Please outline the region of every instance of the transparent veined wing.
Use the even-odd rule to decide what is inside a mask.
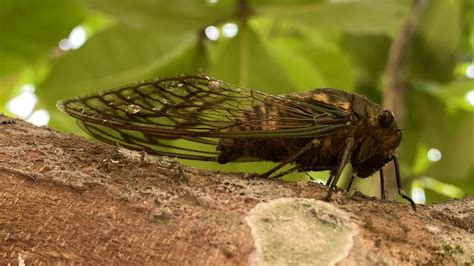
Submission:
[[[321,102],[311,101],[301,95],[293,94],[276,96],[253,90],[239,87],[206,76],[196,75],[184,75],[176,77],[149,80],[127,85],[114,89],[60,101],[57,106],[60,110],[77,119],[81,128],[94,137],[105,142],[137,150],[143,150],[150,153],[188,159],[214,161],[217,154],[215,148],[219,138],[309,138],[334,134],[347,125],[347,112],[337,107]]]

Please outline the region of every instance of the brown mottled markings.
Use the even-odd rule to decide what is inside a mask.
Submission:
[[[268,106],[269,110],[270,111],[268,117],[266,118],[270,120],[267,121],[266,129],[265,127],[264,130],[276,130],[279,128],[278,123],[278,121],[274,119],[276,117],[279,117],[279,111],[276,107]],[[273,118],[272,120],[269,118]]]
[[[342,109],[346,110],[350,109],[351,103],[350,101],[347,101],[347,99],[341,98],[325,92],[318,92],[313,94],[313,100],[320,102],[338,107]]]
[[[317,93],[313,94],[313,100],[321,102],[328,104],[333,104],[329,102],[329,98],[327,94],[325,93],[318,93],[316,94]]]

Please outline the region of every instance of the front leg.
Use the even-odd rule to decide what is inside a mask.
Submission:
[[[395,173],[398,191],[398,193],[399,195],[410,203],[413,210],[416,211],[416,205],[412,199],[404,192],[401,181],[400,172],[400,168],[398,158],[398,157],[395,153],[393,154],[392,155],[392,159],[394,163],[395,169]]]

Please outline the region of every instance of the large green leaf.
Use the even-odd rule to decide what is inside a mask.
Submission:
[[[229,40],[227,44],[224,46],[210,72],[214,77],[242,86],[269,92],[274,94],[285,93],[292,91],[292,84],[289,80],[287,75],[281,67],[276,63],[267,50],[259,37],[254,30],[247,25],[240,27],[238,35],[234,38]]]
[[[21,79],[22,74],[19,75],[9,75],[4,77],[0,79],[0,91],[0,113],[5,113],[6,111],[4,108],[9,100],[14,97],[16,91],[12,88],[18,87]]]
[[[176,0],[172,1],[166,0],[123,0],[119,1],[111,0],[86,0],[87,5],[93,9],[104,13],[112,17],[122,23],[137,28],[143,28],[163,31],[167,30],[171,34],[185,30],[190,30],[201,29],[207,26],[221,22],[226,20],[233,16],[235,3],[234,1],[220,1],[216,3],[211,3],[205,0]]]
[[[267,44],[274,57],[276,62],[278,62],[285,71],[292,82],[297,90],[309,90],[316,87],[323,87],[325,83],[325,79],[320,72],[317,66],[306,57],[302,56],[298,50],[298,43],[294,43],[290,40],[281,40],[270,42]]]
[[[461,34],[461,18],[460,5],[459,1],[453,0],[437,0],[428,2],[427,8],[421,17],[421,22],[419,26],[419,31],[411,48],[411,66],[408,66],[412,71],[411,75],[417,79],[444,82],[450,81],[453,77],[453,71],[459,59],[458,49],[460,48]]]
[[[197,73],[208,64],[207,51],[200,45],[194,45],[185,50],[175,58],[162,65],[151,73],[148,77],[162,77],[176,75],[184,73]],[[57,99],[49,97],[41,97],[41,103],[45,102],[51,117],[51,121],[50,126],[69,132],[83,133],[70,117],[56,109],[54,105]],[[90,92],[94,92],[96,91],[111,88],[109,87],[97,88],[93,87],[83,88]],[[73,90],[74,96],[79,96],[82,93],[75,90]],[[62,98],[69,97],[73,97],[71,96],[62,96]],[[60,94],[62,92],[56,92],[56,94]],[[81,92],[86,93],[88,92]]]
[[[352,66],[346,55],[342,53],[334,43],[325,38],[318,32],[304,30],[295,35],[295,29],[290,29],[286,34],[282,33],[274,36],[270,35],[266,42],[275,60],[279,62],[298,89],[312,89],[318,87],[329,87],[347,90],[352,90],[355,84],[355,74]]]
[[[346,53],[352,64],[357,81],[357,88],[358,92],[377,102],[381,102],[381,97],[379,87],[383,74],[384,74],[386,62],[391,41],[389,37],[381,35],[363,34],[343,34],[343,35],[339,42],[341,49]]]
[[[279,20],[284,19],[290,19],[315,28],[341,30],[354,33],[387,34],[394,35],[397,31],[407,13],[410,1],[404,0],[380,0],[376,1],[368,0],[342,1],[333,1],[325,0],[315,1],[299,0],[295,1],[291,0],[282,0],[278,1],[254,1],[254,5],[257,15],[269,16]]]
[[[474,165],[474,140],[472,137],[474,134],[474,113],[470,113],[458,109],[458,112],[446,112],[447,108],[444,101],[424,92],[414,91],[410,93],[409,104],[407,105],[404,136],[401,146],[401,158],[403,162],[411,162],[416,164],[416,149],[420,143],[426,144],[428,149],[435,148],[440,150],[442,154],[441,160],[434,162],[422,173],[416,173],[430,176],[443,182],[449,183],[468,179],[472,180],[473,176],[469,171]],[[418,169],[411,169],[412,172]]]
[[[447,112],[455,112],[461,110],[469,111],[474,113],[474,107],[467,98],[468,93],[473,90],[474,86],[474,80],[472,79],[462,78],[446,84],[428,83],[419,83],[416,85],[417,89],[437,98],[444,103],[447,108]]]
[[[80,2],[75,0],[51,0],[39,1],[17,0],[2,0],[0,4],[0,77],[10,73],[14,73],[24,66],[35,64],[38,59],[42,56],[48,55],[58,44],[60,40],[67,37],[72,29],[87,18],[87,12]]]
[[[92,37],[83,47],[64,56],[55,63],[48,78],[38,87],[38,95],[46,101],[53,102],[61,98],[74,96],[90,92],[113,87],[146,78],[163,66],[176,58],[189,48],[194,45],[197,35],[192,33],[186,33],[171,35],[155,32],[141,31],[125,27],[116,26],[104,31]]]
[[[460,2],[456,0],[436,0],[431,2],[427,9],[420,26],[421,33],[426,47],[433,51],[432,56],[441,60],[446,60],[442,57],[451,57],[459,46],[459,43],[461,36]]]
[[[473,23],[474,19],[474,1],[470,0],[461,0],[460,6],[461,12],[460,16],[461,30],[461,40],[460,44],[461,50],[460,48],[461,53],[467,54],[472,56],[473,52],[472,50],[474,46],[474,27]]]

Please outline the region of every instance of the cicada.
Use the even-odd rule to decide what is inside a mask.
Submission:
[[[281,95],[273,95],[250,89],[243,88],[203,75],[183,75],[175,77],[142,81],[110,90],[60,101],[57,106],[62,111],[76,119],[81,128],[94,137],[104,142],[157,155],[195,160],[210,161],[222,163],[249,161],[269,161],[278,162],[276,166],[261,175],[263,177],[280,176],[291,171],[330,171],[328,199],[336,185],[344,167],[350,163],[353,170],[353,176],[367,178],[379,170],[382,195],[385,198],[383,168],[388,162],[394,161],[398,193],[415,208],[415,204],[402,189],[398,159],[395,151],[402,139],[402,131],[398,127],[392,112],[384,109],[362,96],[330,88],[317,89],[306,92]],[[277,173],[286,164],[292,164],[292,169]]]

